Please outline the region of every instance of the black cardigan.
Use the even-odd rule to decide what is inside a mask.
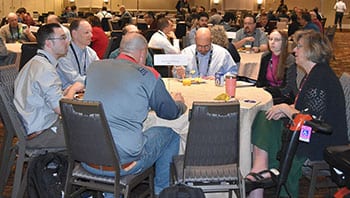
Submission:
[[[316,64],[305,79],[305,82],[301,82],[301,89],[296,102],[295,108],[301,111],[307,108],[309,113],[318,117],[321,117],[327,123],[331,125],[333,129],[333,133],[330,135],[326,135],[317,133],[312,133],[310,143],[299,142],[297,154],[302,156],[306,156],[312,160],[318,160],[323,159],[322,154],[325,147],[331,145],[348,144],[345,106],[345,97],[339,80],[328,64]]]

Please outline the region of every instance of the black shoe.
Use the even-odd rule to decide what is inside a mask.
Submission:
[[[277,177],[274,173],[269,170],[264,170],[257,173],[250,172],[247,176],[251,176],[255,179],[253,180],[246,177],[245,180],[245,187],[246,193],[248,193],[256,189],[261,188],[270,188],[276,186],[277,182]],[[267,178],[263,177],[264,172],[265,173],[270,173],[271,177]]]

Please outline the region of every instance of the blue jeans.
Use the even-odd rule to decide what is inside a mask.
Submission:
[[[180,138],[178,134],[174,132],[171,128],[163,127],[151,127],[143,133],[145,137],[146,141],[145,145],[141,154],[140,159],[136,161],[136,165],[129,171],[121,170],[120,172],[121,176],[132,174],[136,174],[141,172],[150,167],[155,163],[155,179],[154,183],[155,189],[155,194],[158,195],[164,188],[169,186],[170,176],[170,165],[173,156],[178,154],[179,150],[179,146]],[[88,171],[94,174],[100,175],[104,175],[113,177],[115,172],[111,171],[105,171],[93,168],[85,164],[81,165]],[[109,193],[105,193],[105,197],[113,197],[113,195]]]

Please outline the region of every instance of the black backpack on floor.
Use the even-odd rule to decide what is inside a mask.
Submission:
[[[172,186],[163,189],[159,195],[159,198],[205,198],[205,196],[203,190],[200,188],[191,187],[186,185],[180,184]]]
[[[28,169],[28,181],[27,192],[29,198],[61,198],[64,191],[66,177],[68,165],[67,156],[59,153],[46,153],[48,154],[41,155],[35,158],[29,162]]]

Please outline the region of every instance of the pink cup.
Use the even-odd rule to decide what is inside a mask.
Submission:
[[[225,78],[225,82],[226,94],[232,98],[235,97],[236,85],[236,76],[232,74],[227,74]]]

